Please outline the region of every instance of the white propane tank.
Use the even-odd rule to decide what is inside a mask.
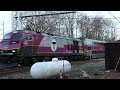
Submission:
[[[60,70],[63,74],[63,71],[65,73],[70,71],[71,69],[71,64],[66,60],[64,60],[52,59],[52,61],[42,62],[38,62],[32,65],[31,70],[30,68],[30,73],[32,77],[32,78],[37,79],[45,79],[50,77],[55,76],[60,74]]]

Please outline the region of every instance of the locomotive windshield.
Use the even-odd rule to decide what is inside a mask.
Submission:
[[[11,39],[14,40],[18,40],[23,37],[21,36],[24,35],[20,33],[17,33],[13,34],[13,35]]]
[[[8,34],[4,34],[6,35],[2,38],[5,39],[10,39],[11,38],[11,34],[9,32]]]

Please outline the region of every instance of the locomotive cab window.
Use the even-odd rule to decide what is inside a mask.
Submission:
[[[32,40],[32,36],[30,35],[26,35],[25,39],[28,40],[32,41],[30,40]]]

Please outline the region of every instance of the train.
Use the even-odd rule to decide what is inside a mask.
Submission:
[[[104,45],[105,41],[93,40],[94,39],[77,38],[73,38],[62,36],[60,36],[52,34],[37,32],[29,30],[14,30],[16,31],[12,31],[4,35],[4,36],[0,43],[0,58],[7,58],[5,59],[1,59],[0,61],[11,62],[18,62],[24,64],[22,63],[27,63],[28,61],[32,63],[39,61],[50,60],[55,57],[69,60],[79,60],[86,59],[99,58],[104,57]]]

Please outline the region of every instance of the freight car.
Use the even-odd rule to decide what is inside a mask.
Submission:
[[[103,44],[104,42],[96,40],[89,39],[71,38],[67,37],[59,36],[56,35],[43,33],[31,31],[29,30],[17,30],[6,34],[5,35],[2,40],[0,44],[0,57],[6,58],[7,59],[3,59],[3,61],[10,62],[18,62],[24,64],[22,63],[32,62],[32,63],[34,62],[46,60],[52,60],[53,57],[55,57],[70,60],[75,60],[86,59],[97,58],[99,56],[101,57],[104,56],[104,48]],[[99,55],[97,55],[98,54],[99,52]],[[102,55],[100,55],[101,53]],[[96,57],[94,56],[98,56]],[[1,60],[2,61],[2,58]]]

